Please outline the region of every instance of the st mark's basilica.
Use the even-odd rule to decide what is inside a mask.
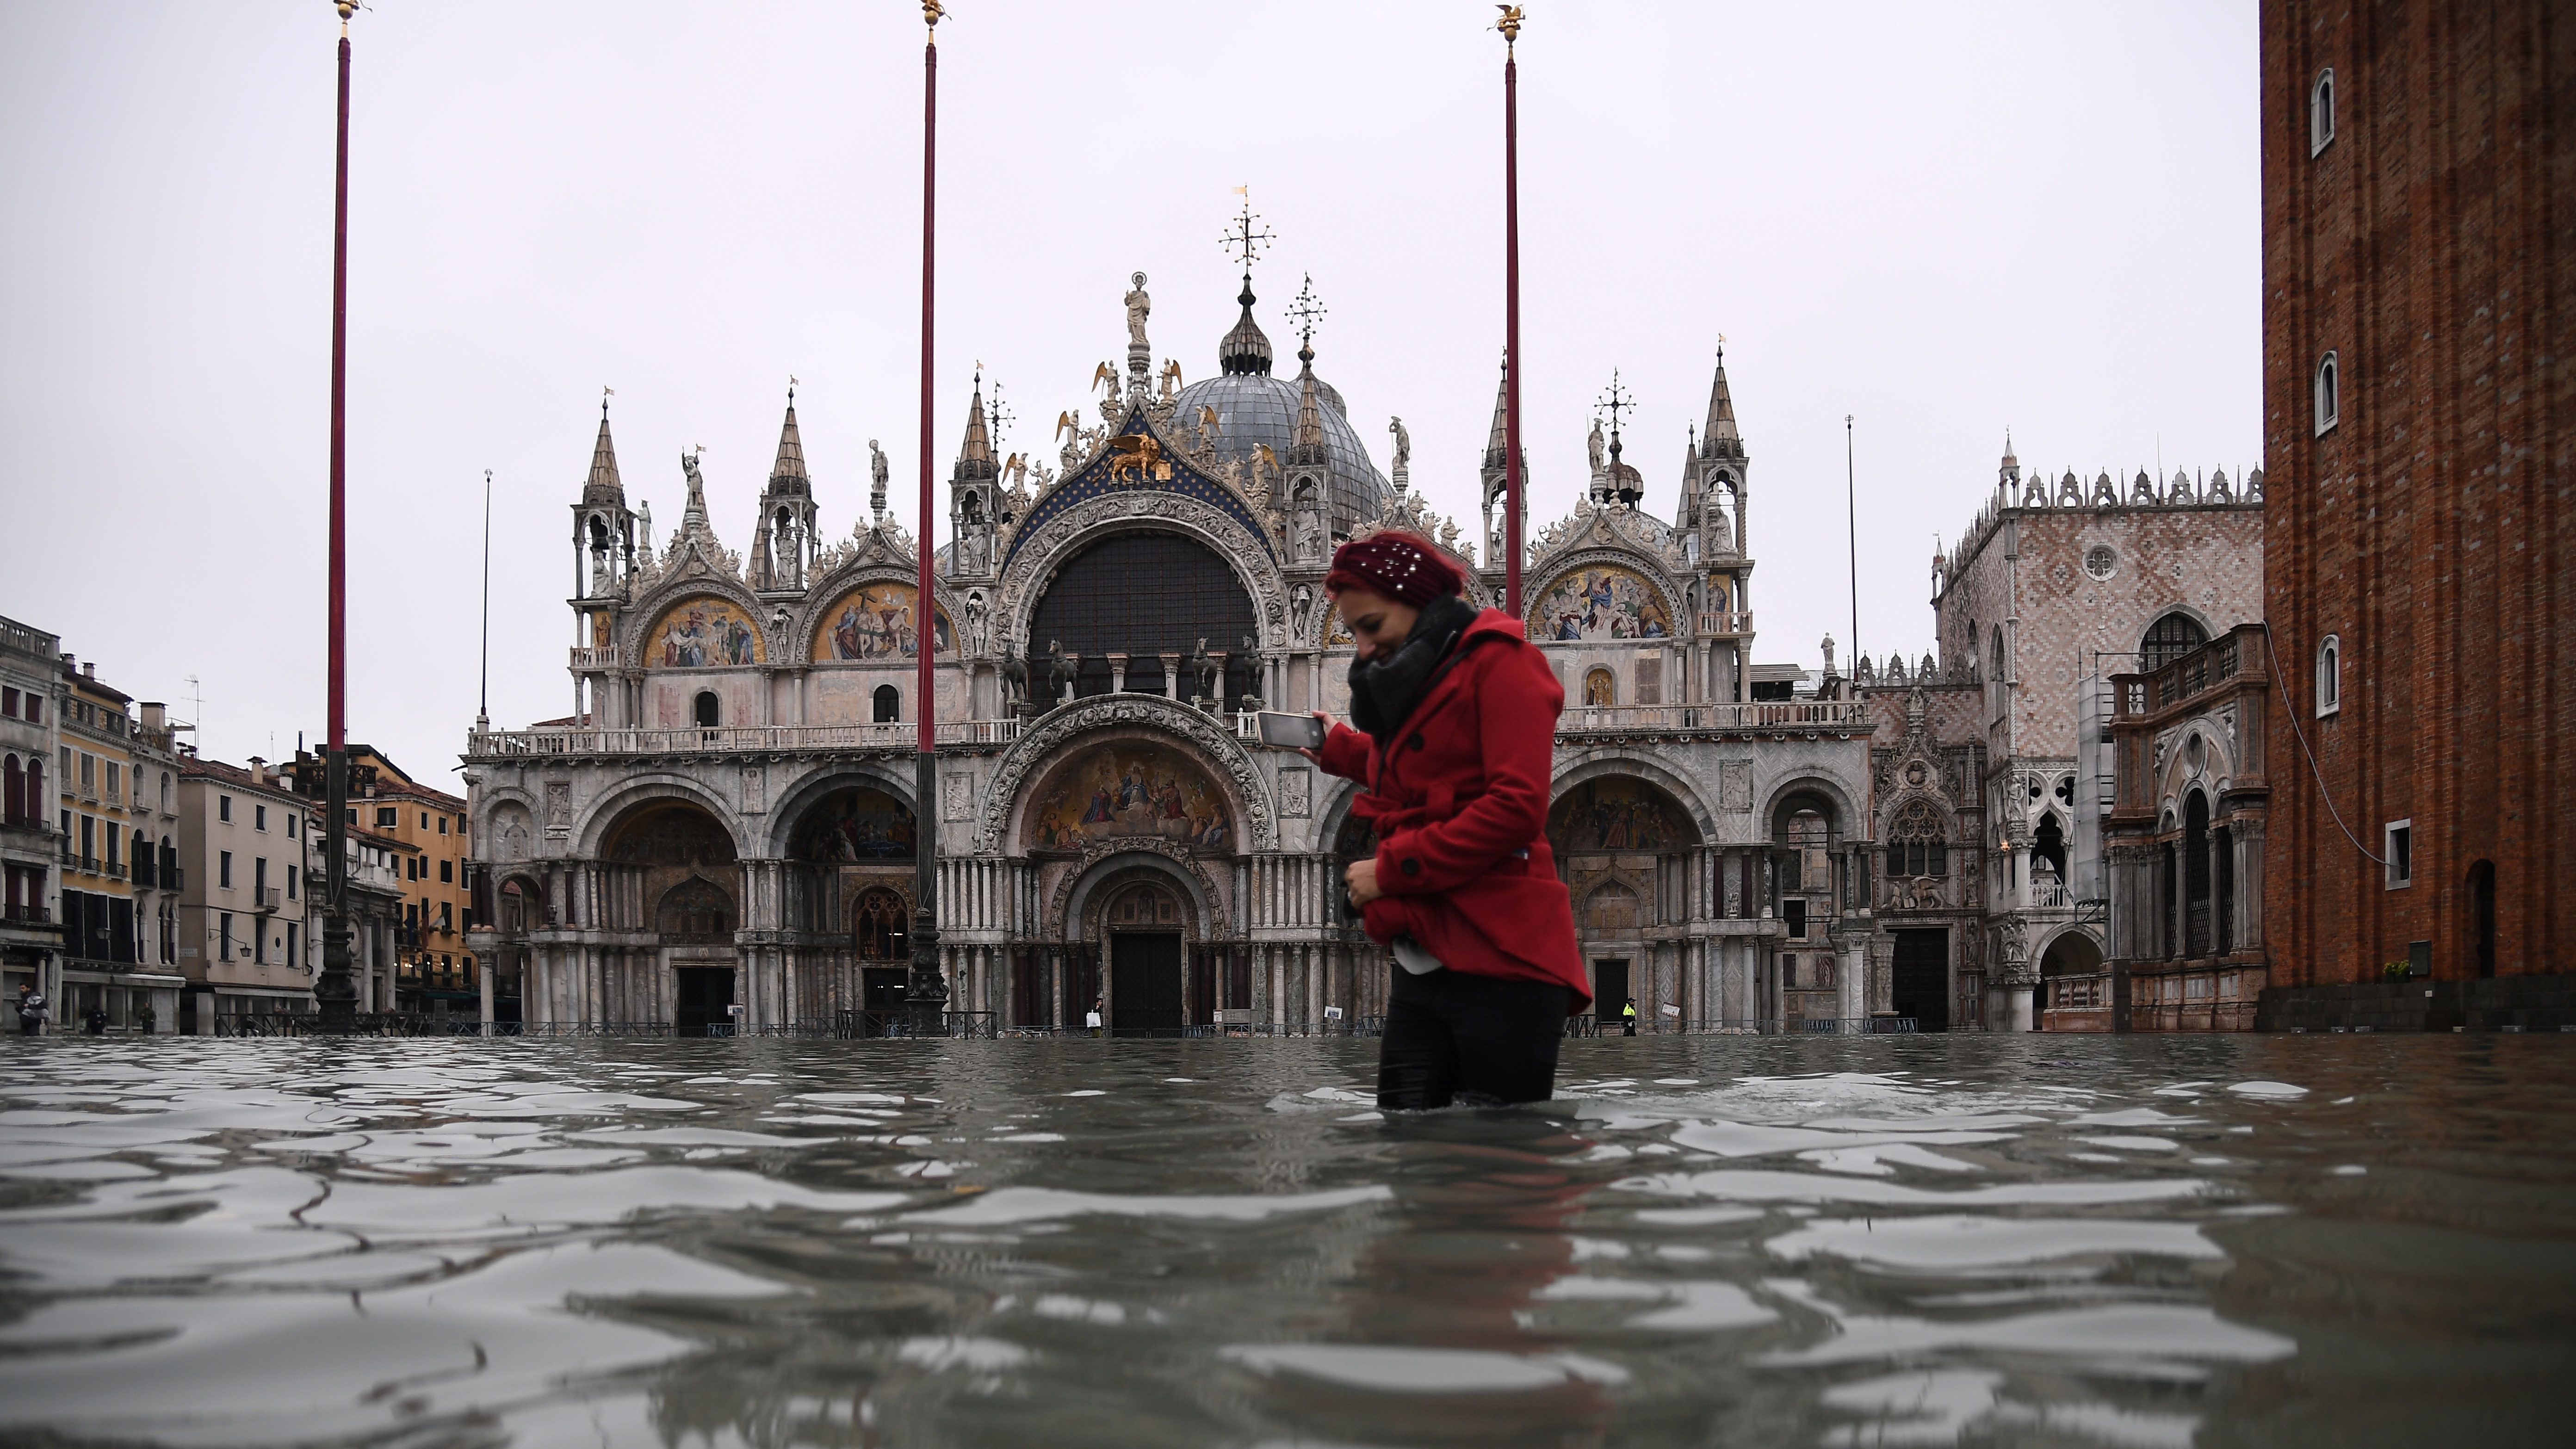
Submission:
[[[1307,339],[1289,376],[1257,320],[1248,274],[1213,376],[1185,384],[1177,362],[1155,369],[1143,275],[1128,290],[1125,374],[1103,365],[1098,423],[1060,418],[1058,466],[994,453],[980,385],[964,423],[946,497],[953,541],[933,558],[938,798],[914,798],[916,542],[886,511],[887,463],[875,449],[869,515],[836,539],[804,459],[791,395],[754,532],[728,549],[708,514],[694,457],[680,524],[657,546],[649,513],[629,509],[605,413],[574,513],[574,714],[522,730],[476,729],[466,755],[477,862],[473,944],[496,970],[502,1010],[535,1028],[867,1032],[901,1011],[918,832],[938,831],[940,953],[953,1011],[970,1030],[1078,1025],[1096,999],[1115,1030],[1310,1031],[1361,1028],[1383,1000],[1388,959],[1341,912],[1340,869],[1374,845],[1351,815],[1353,786],[1258,742],[1254,710],[1345,711],[1351,646],[1321,587],[1334,542],[1387,526],[1416,530],[1453,552],[1479,605],[1503,596],[1504,420],[1499,391],[1472,537],[1413,493],[1401,423],[1382,474]],[[1526,623],[1564,683],[1550,828],[1604,1016],[1632,997],[1647,1029],[1863,1030],[1894,1015],[1887,932],[1872,927],[1872,726],[1867,703],[1755,670],[1748,465],[1721,355],[1681,472],[1652,486],[1679,505],[1669,521],[1644,510],[1649,483],[1594,426],[1590,483],[1564,518],[1526,531]]]

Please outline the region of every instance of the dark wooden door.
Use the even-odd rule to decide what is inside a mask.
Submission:
[[[1604,1023],[1615,1024],[1622,1022],[1624,1007],[1629,997],[1629,960],[1620,958],[1597,960],[1593,963],[1595,990],[1595,1008],[1597,1020]]]
[[[1182,941],[1179,932],[1121,932],[1112,933],[1113,1027],[1120,1030],[1177,1030],[1184,1025],[1182,982]]]
[[[707,1037],[711,1024],[731,1029],[731,1018],[728,1011],[733,999],[733,973],[730,969],[681,967],[676,972],[674,1034],[683,1037]]]
[[[1914,1018],[1917,1031],[1946,1031],[1949,993],[1948,948],[1949,932],[1943,929],[1908,929],[1897,931],[1892,966],[1892,1005],[1897,1016]]]

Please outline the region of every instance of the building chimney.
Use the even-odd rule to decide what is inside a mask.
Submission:
[[[145,729],[158,732],[167,728],[166,707],[163,702],[144,702],[141,706],[141,719]]]
[[[255,782],[265,785],[270,783],[263,756],[248,756],[249,771]]]
[[[94,662],[83,664],[82,671],[84,678],[95,682],[96,676],[96,667]]]

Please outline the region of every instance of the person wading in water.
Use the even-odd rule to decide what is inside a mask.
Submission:
[[[1322,748],[1304,753],[1326,771],[1363,783],[1352,813],[1375,829],[1379,850],[1346,870],[1347,893],[1372,938],[1395,955],[1381,1049],[1378,1105],[1388,1111],[1549,1099],[1564,1021],[1590,1002],[1567,895],[1545,837],[1555,722],[1563,705],[1563,689],[1516,619],[1463,601],[1463,577],[1426,539],[1389,530],[1337,548],[1325,585],[1357,645],[1349,680],[1354,728],[1330,721]]]

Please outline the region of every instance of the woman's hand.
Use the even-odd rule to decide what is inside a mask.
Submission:
[[[1384,896],[1378,885],[1376,859],[1372,856],[1354,862],[1347,867],[1345,874],[1346,887],[1353,905],[1362,907]]]
[[[1321,725],[1327,739],[1334,727],[1334,722],[1330,716],[1322,711],[1313,711],[1313,716]],[[1323,763],[1321,751],[1301,748],[1295,751],[1320,767]]]

